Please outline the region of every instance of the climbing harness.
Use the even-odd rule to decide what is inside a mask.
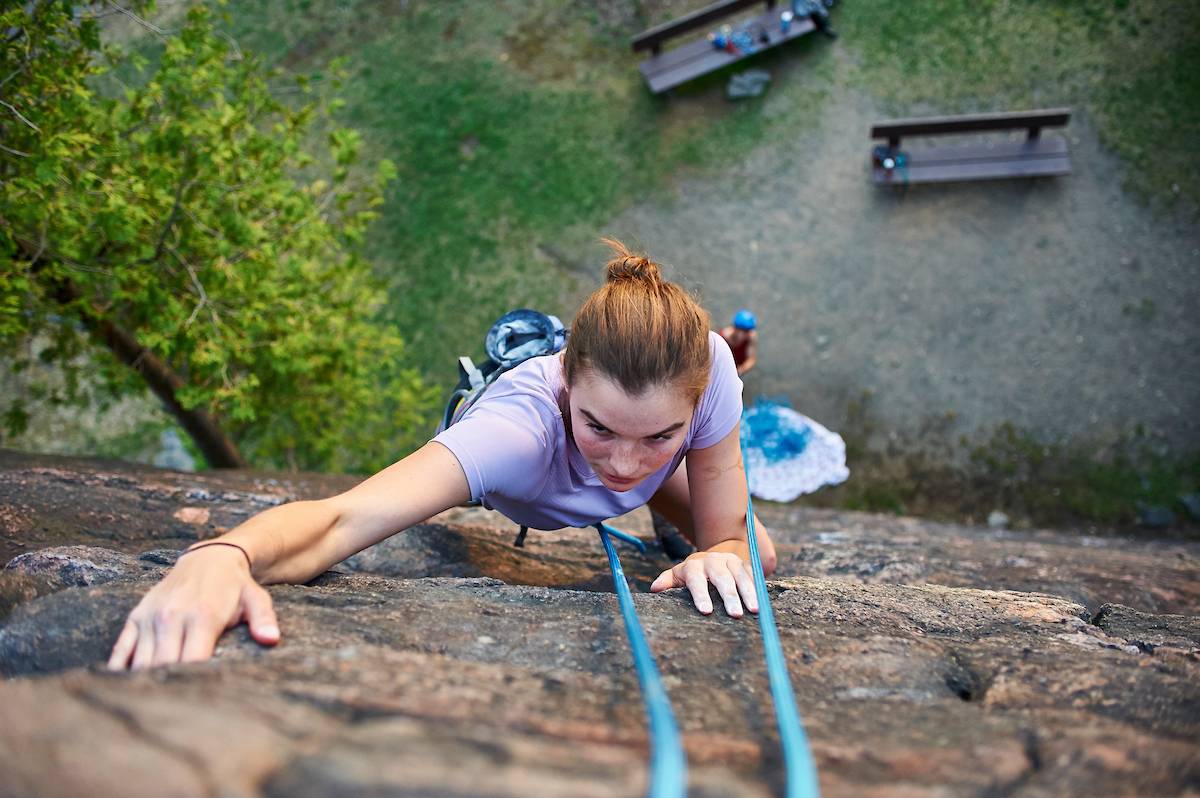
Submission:
[[[686,764],[675,719],[635,609],[619,558],[608,536],[616,536],[627,540],[631,537],[604,523],[597,523],[597,528],[608,559],[647,712],[651,737],[650,786],[647,798],[675,798],[686,793]],[[816,769],[799,714],[769,596],[757,542],[746,454],[743,446],[742,457],[747,493],[747,536],[751,557],[751,566],[759,607],[757,615],[762,636],[768,676],[787,774],[786,798],[819,798],[819,789]]]

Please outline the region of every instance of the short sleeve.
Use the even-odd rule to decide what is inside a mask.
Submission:
[[[708,385],[697,407],[697,421],[690,448],[695,449],[707,448],[721,441],[734,429],[742,414],[742,381],[738,375],[732,352],[723,338],[715,332],[710,332],[709,339],[712,358]]]
[[[552,458],[552,444],[539,419],[514,418],[510,408],[487,408],[480,404],[457,423],[438,434],[433,440],[447,447],[460,463],[469,484],[472,499],[484,499],[490,494],[498,494],[518,500],[533,499],[539,494],[546,480],[549,464]]]

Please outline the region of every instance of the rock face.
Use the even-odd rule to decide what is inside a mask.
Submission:
[[[275,649],[260,648],[240,626],[225,635],[213,662],[125,674],[110,674],[100,667],[127,613],[187,542],[214,534],[271,503],[336,490],[349,483],[251,474],[193,475],[3,453],[0,458],[0,521],[14,558],[0,576],[0,780],[4,796],[146,795],[309,796],[631,796],[645,794],[648,743],[643,708],[603,554],[592,531],[531,532],[524,548],[512,547],[513,525],[480,510],[450,511],[354,557],[306,586],[272,586],[284,638]],[[929,524],[910,519],[765,506],[780,556],[771,598],[825,796],[1200,796],[1200,544],[1106,540]],[[622,549],[623,563],[684,735],[692,796],[779,795],[785,782],[757,623],[696,613],[680,591],[650,596],[645,587],[668,563],[652,545],[646,556]],[[634,514],[617,524],[652,541],[648,516]]]

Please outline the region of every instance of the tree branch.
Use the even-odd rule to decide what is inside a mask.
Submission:
[[[190,325],[202,307],[208,306],[213,323],[214,331],[219,338],[223,336],[220,327],[220,319],[215,308],[209,301],[208,296],[193,267],[179,252],[172,247],[168,246],[168,250],[178,262],[187,272],[201,300],[185,324],[185,328]]]
[[[107,0],[108,4],[121,13],[132,19],[138,24],[144,27],[159,36],[165,38],[169,35],[168,32],[156,26],[129,10],[121,6],[112,0]]]
[[[40,134],[41,132],[40,128],[25,117],[18,111],[16,107],[3,100],[0,100],[0,105],[2,105],[9,109],[19,120]]]
[[[194,181],[185,181],[181,179],[176,190],[173,206],[160,234],[153,256],[139,260],[138,264],[147,264],[157,262],[161,257],[169,234],[177,219],[182,207],[182,199],[185,192],[193,185]]]

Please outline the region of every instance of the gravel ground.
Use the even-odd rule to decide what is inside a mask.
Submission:
[[[1077,113],[1064,133],[1071,143],[1074,173],[1063,178],[878,189],[869,182],[869,125],[888,116],[863,95],[843,91],[825,101],[817,127],[732,159],[722,176],[680,178],[669,202],[654,201],[633,207],[594,232],[622,237],[667,265],[669,276],[697,289],[719,322],[744,305],[760,318],[760,365],[748,378],[747,395],[787,395],[795,407],[846,435],[853,404],[869,391],[869,415],[876,433],[904,446],[945,451],[963,437],[980,442],[1005,421],[1044,440],[1101,447],[1141,426],[1161,450],[1177,453],[1200,447],[1197,390],[1200,385],[1200,240],[1193,217],[1156,213],[1121,189],[1122,163],[1101,147],[1087,117]],[[574,263],[600,263],[604,253],[582,236],[559,245]],[[579,282],[590,290],[601,271],[598,267]]]

